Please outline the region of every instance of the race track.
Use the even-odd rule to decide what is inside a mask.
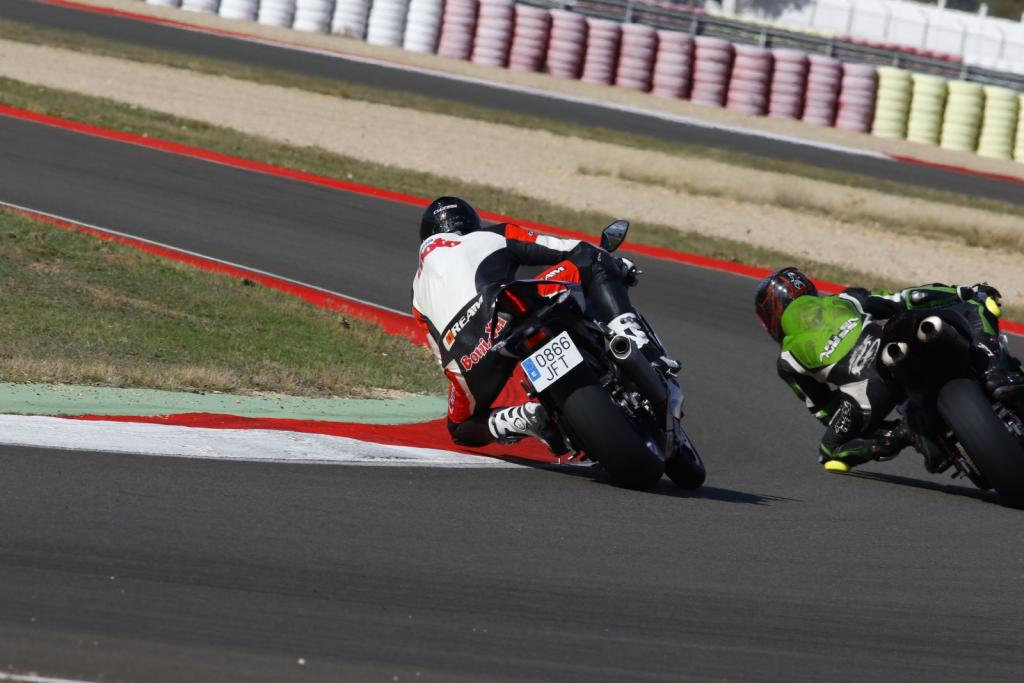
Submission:
[[[640,258],[645,274],[635,298],[683,364],[690,432],[709,464],[708,486],[698,495],[681,494],[667,482],[650,494],[618,490],[572,469],[450,470],[244,464],[0,447],[0,673],[7,668],[86,680],[439,680],[596,681],[708,679],[765,680],[1020,680],[1024,672],[1024,553],[1017,542],[1022,512],[1002,508],[968,486],[926,474],[913,454],[848,476],[826,475],[814,461],[819,428],[774,376],[774,347],[752,317],[752,279]],[[419,210],[0,117],[0,200],[131,233],[401,309],[407,308]]]

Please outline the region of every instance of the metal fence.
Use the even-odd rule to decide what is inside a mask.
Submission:
[[[835,57],[843,61],[895,66],[917,72],[1007,87],[1024,93],[1024,75],[1004,72],[902,52],[867,46],[841,40],[810,35],[805,33],[710,16],[685,1],[677,2],[662,0],[657,5],[633,0],[516,0],[521,3],[538,7],[566,9],[587,16],[611,19],[627,23],[639,23],[701,35],[724,38],[732,42],[767,47],[787,47]]]

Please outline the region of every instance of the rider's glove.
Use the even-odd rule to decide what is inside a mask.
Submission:
[[[984,294],[985,298],[990,298],[995,299],[996,303],[1000,303],[1001,295],[998,289],[989,285],[988,283],[977,283],[971,287],[976,296]]]
[[[638,269],[634,262],[627,258],[619,257],[617,260],[621,276],[624,282],[628,287],[637,284],[639,275],[643,272]]]

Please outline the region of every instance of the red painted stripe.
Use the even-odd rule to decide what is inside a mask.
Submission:
[[[259,429],[308,433],[351,438],[378,444],[440,449],[491,457],[546,463],[556,462],[555,457],[536,441],[528,439],[513,445],[493,445],[477,448],[467,448],[454,445],[447,430],[445,418],[421,423],[393,425],[273,418],[253,418],[222,414],[200,413],[186,413],[161,416],[125,416],[91,415],[72,416],[68,419],[143,423],[217,429]]]
[[[980,171],[963,167],[924,160],[912,157],[892,154],[886,155],[899,162],[911,164],[964,174],[987,179],[1009,182],[1017,184],[1024,185],[1024,178],[1012,175]]]
[[[289,179],[389,201],[425,207],[432,200],[389,190],[250,160],[170,141],[103,128],[0,104],[0,115],[68,130],[79,133],[220,164],[240,169]],[[621,250],[628,253],[634,253],[706,269],[759,279],[770,273],[772,269],[746,265],[666,248],[637,244],[625,244]],[[489,212],[480,212],[481,217],[487,220],[512,223],[554,235],[596,243],[598,238],[581,232]],[[845,285],[816,279],[818,289],[829,294],[843,290]],[[1004,320],[1002,326],[1006,331],[1024,335],[1024,324]],[[122,238],[128,243],[129,238]]]
[[[30,217],[60,227],[129,246],[147,253],[188,264],[203,270],[223,274],[238,279],[245,279],[301,299],[318,307],[338,312],[376,324],[389,334],[401,336],[420,344],[425,344],[421,329],[411,317],[318,289],[172,248],[97,229],[89,226],[22,209],[11,209]]]

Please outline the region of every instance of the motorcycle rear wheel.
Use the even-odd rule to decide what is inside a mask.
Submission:
[[[1006,428],[993,412],[991,403],[982,390],[977,381],[969,379],[954,379],[943,386],[938,395],[937,408],[940,415],[956,436],[979,471],[983,480],[989,483],[1005,501],[1013,505],[1024,504],[1024,450],[1019,442]]]
[[[562,402],[561,411],[562,422],[567,424],[572,435],[574,444],[579,447],[592,459],[600,463],[614,482],[623,487],[648,491],[657,484],[664,472],[664,461],[649,448],[646,440],[604,389],[597,385],[587,384],[576,389]]]

